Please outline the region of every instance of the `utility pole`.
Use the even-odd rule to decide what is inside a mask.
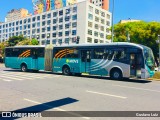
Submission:
[[[114,0],[113,0],[112,11],[112,30],[111,37],[112,35],[111,42],[113,42],[114,38],[114,25],[113,20],[114,22],[113,18],[114,20]]]

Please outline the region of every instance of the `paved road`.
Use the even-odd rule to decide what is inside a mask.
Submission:
[[[51,111],[160,111],[160,82],[156,81],[150,82],[152,81],[136,80],[128,80],[118,81],[110,80],[105,77],[90,77],[84,76],[80,77],[72,76],[64,76],[60,74],[55,74],[42,72],[36,73],[26,72],[28,73],[23,73],[17,70],[7,69],[0,63],[0,111],[12,111],[21,110],[28,111],[32,110]],[[81,117],[76,118],[81,120],[85,119],[102,120],[107,120],[118,119],[111,117],[103,118],[105,117],[85,117],[81,116]],[[138,118],[133,117],[131,118],[118,118],[122,120],[135,119],[145,119],[151,120],[158,119],[160,118],[149,118],[151,117],[144,118]],[[66,118],[55,118],[57,119],[74,120],[76,119],[74,118],[64,117]],[[71,114],[74,112],[70,112],[67,114]],[[46,118],[49,119],[54,119],[52,118]],[[22,119],[27,119],[26,117]],[[45,117],[41,119],[46,119]]]

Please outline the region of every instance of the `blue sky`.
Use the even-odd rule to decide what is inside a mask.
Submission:
[[[138,19],[146,21],[156,21],[160,22],[160,0],[114,0],[115,1],[115,6],[114,19],[114,23],[116,23],[123,19],[129,19],[127,18],[134,19]],[[30,13],[33,13],[32,4],[32,0],[0,0],[0,21],[4,22],[5,17],[8,11],[9,11],[14,8],[19,9],[19,8],[23,8],[28,9]],[[110,0],[110,11],[112,11],[112,0]],[[81,1],[85,1],[83,0],[78,0]]]

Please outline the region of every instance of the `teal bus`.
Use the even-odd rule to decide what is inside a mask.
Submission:
[[[81,75],[82,73],[86,73],[90,75],[110,76],[113,79],[118,79],[134,77],[141,78],[145,79],[153,76],[155,72],[154,67],[155,63],[153,54],[152,50],[148,47],[139,44],[120,42],[115,43],[99,44],[77,44],[71,45],[51,46],[53,45],[47,46],[21,46],[9,47],[5,48],[5,66],[9,68],[20,69],[24,72],[31,70],[36,71],[40,70],[51,71],[55,73],[62,73],[65,75]]]

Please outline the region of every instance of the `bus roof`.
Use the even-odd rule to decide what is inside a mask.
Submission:
[[[124,42],[116,42],[112,43],[97,43],[99,44],[95,43],[81,44],[72,44],[68,45],[54,46],[55,47],[85,47],[85,46],[87,47],[98,46],[96,47],[101,46],[114,46],[121,45],[126,46],[124,45],[128,46],[132,46],[137,47],[143,49],[144,46],[139,44]]]
[[[107,45],[111,46],[115,46],[119,45],[122,46],[120,45],[127,46],[132,46],[137,47],[143,49],[145,47],[149,48],[146,46],[142,45],[133,43],[123,42],[114,42],[112,43],[97,43],[99,44],[95,43],[90,43],[86,44],[88,43],[82,44],[71,44],[67,45],[55,46],[54,45],[52,46],[57,48],[62,47],[89,47],[96,46],[94,47],[98,46],[96,47],[103,46],[109,46]],[[36,47],[40,48],[43,47],[41,48],[48,47],[48,44],[47,46],[43,45],[21,45],[23,46],[19,46],[7,47],[5,48],[38,48]]]

